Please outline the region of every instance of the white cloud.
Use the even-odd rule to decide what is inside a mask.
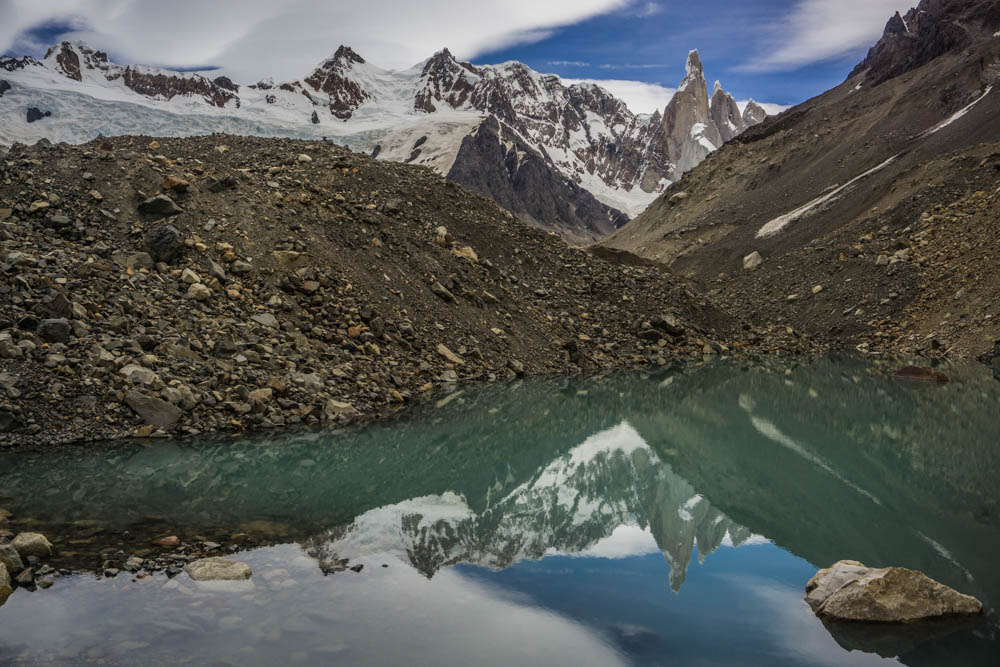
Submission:
[[[636,9],[636,14],[641,17],[649,17],[661,13],[664,9],[661,3],[654,2],[642,2]]]
[[[906,12],[917,0],[799,0],[785,18],[777,23],[763,28],[764,34],[758,55],[736,69],[740,71],[760,72],[790,70],[806,65],[839,57],[873,44],[881,35],[885,24],[895,11]]]
[[[755,102],[760,106],[770,115],[777,115],[791,107],[789,105],[783,105],[774,103],[760,102]],[[737,103],[738,107],[742,113],[750,100],[738,100]]]
[[[588,67],[591,65],[589,63],[581,61],[554,60],[552,61],[548,61],[547,65],[554,66],[561,66],[584,67]]]
[[[0,0],[0,52],[17,47],[24,32],[45,22],[71,20],[87,27],[72,35],[125,61],[184,67],[214,64],[238,81],[254,81],[265,76],[288,80],[306,75],[315,64],[332,53],[340,43],[347,44],[371,62],[387,68],[410,67],[446,45],[459,57],[470,58],[492,49],[542,39],[560,27],[633,5],[633,0],[509,0],[500,6],[488,0],[429,0],[403,3],[396,0],[369,0],[363,4],[348,0],[176,0],[168,3],[159,0]]]
[[[568,85],[576,83],[591,83],[596,84],[606,89],[616,97],[624,101],[630,110],[635,113],[652,113],[657,110],[662,111],[677,89],[663,86],[658,84],[627,80],[603,79],[584,79],[562,78],[563,82]]]

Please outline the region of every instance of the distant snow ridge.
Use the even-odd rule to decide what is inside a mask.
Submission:
[[[423,164],[446,176],[468,137],[491,115],[501,126],[501,136],[516,136],[552,168],[611,208],[635,216],[672,182],[724,142],[767,117],[762,108],[751,102],[742,115],[732,97],[717,83],[709,100],[698,51],[689,54],[684,80],[663,113],[636,115],[606,90],[589,82],[565,86],[557,76],[541,74],[516,61],[481,67],[457,60],[446,48],[410,69],[395,71],[378,68],[344,45],[302,79],[278,84],[268,78],[252,85],[239,85],[224,77],[210,79],[198,73],[183,73],[143,66],[123,66],[110,62],[107,55],[80,42],[64,42],[51,48],[44,59],[0,57],[0,143],[33,142],[42,139],[82,143],[101,135],[138,133],[173,137],[214,132],[305,138],[327,137],[383,159]],[[25,111],[29,106],[52,112],[44,121],[28,123]]]
[[[355,518],[351,524],[318,536],[305,545],[307,552],[318,560],[321,567],[345,558],[353,561],[392,553],[431,578],[441,567],[463,562],[500,570],[520,561],[558,555],[620,558],[660,551],[670,567],[669,586],[677,592],[685,580],[693,549],[697,546],[700,562],[719,547],[757,544],[767,541],[727,518],[661,461],[633,427],[625,422],[596,434],[514,486],[511,479],[497,479],[489,498],[471,504],[486,507],[479,514],[471,509],[469,499],[451,492],[407,500],[390,506],[375,508]]]

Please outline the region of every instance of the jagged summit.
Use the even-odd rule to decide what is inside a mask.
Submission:
[[[697,49],[693,49],[689,51],[686,63],[686,72],[688,76],[696,73],[700,76],[704,70],[701,62],[699,53]]]
[[[345,45],[340,45],[333,55],[331,60],[341,62],[351,62],[359,64],[364,64],[366,61],[350,47]]]
[[[881,38],[869,51],[865,59],[851,72],[849,79],[864,73],[863,85],[870,87],[878,85],[890,79],[917,68],[946,53],[960,50],[980,41],[990,40],[1000,28],[1000,7],[995,0],[922,0],[919,4],[902,15],[898,11],[888,20]]]
[[[422,164],[514,209],[527,221],[550,229],[555,226],[576,240],[595,240],[638,213],[686,171],[745,127],[730,96],[716,84],[711,104],[698,51],[688,53],[685,78],[676,97],[655,114],[636,114],[607,90],[591,83],[567,85],[556,75],[539,73],[519,61],[479,66],[459,60],[447,47],[406,70],[385,70],[368,61],[349,46],[341,45],[302,79],[277,82],[267,79],[242,87],[224,76],[210,80],[197,73],[181,73],[141,66],[119,66],[109,61],[107,55],[84,44],[65,42],[51,48],[45,60],[0,58],[0,71],[22,90],[38,91],[30,101],[8,91],[0,104],[9,104],[15,95],[26,108],[0,117],[0,142],[32,141],[45,137],[87,141],[99,133],[184,134],[223,131],[302,137],[332,136],[356,149],[386,159]],[[59,121],[16,122],[30,108],[59,111]],[[67,106],[63,98],[67,92],[94,100],[94,104]],[[489,136],[498,138],[496,150],[487,144]],[[200,107],[199,98],[216,110]],[[128,107],[111,101],[135,102]],[[157,116],[165,111],[173,121]]]

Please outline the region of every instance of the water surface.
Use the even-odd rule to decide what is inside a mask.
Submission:
[[[849,360],[823,360],[801,365],[721,363],[706,367],[584,381],[534,382],[460,392],[390,424],[327,433],[290,433],[208,442],[168,442],[1,456],[0,506],[13,511],[16,528],[44,531],[60,550],[52,564],[74,571],[46,591],[16,590],[0,612],[0,663],[467,665],[710,665],[997,664],[1000,533],[1000,385],[981,367],[948,369],[950,384],[916,391],[894,383],[887,369]],[[817,569],[844,558],[918,569],[985,602],[984,618],[955,626],[934,624],[911,631],[822,624],[802,601],[804,584]],[[180,576],[103,577],[101,563],[111,553],[150,555],[150,539],[173,533],[192,545],[214,539],[254,569],[249,583],[205,585]]]

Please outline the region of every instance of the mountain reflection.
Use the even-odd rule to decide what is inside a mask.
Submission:
[[[683,586],[694,547],[701,562],[723,544],[739,546],[750,540],[763,541],[748,529],[730,520],[662,461],[631,425],[624,423],[596,433],[517,483],[511,474],[496,477],[486,488],[486,497],[474,504],[483,508],[478,512],[471,509],[469,499],[453,492],[415,498],[369,510],[355,518],[348,526],[325,532],[306,541],[303,546],[325,571],[346,560],[354,561],[378,554],[393,554],[430,578],[443,567],[463,562],[500,571],[524,559],[539,559],[550,554],[585,555],[596,545],[611,538],[620,527],[635,527],[650,535],[669,566],[669,587],[676,592]]]

